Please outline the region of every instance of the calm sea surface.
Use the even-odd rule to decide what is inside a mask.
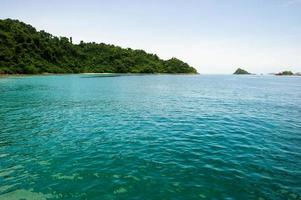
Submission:
[[[120,199],[188,200],[193,199],[294,199],[301,200],[301,77],[251,76],[163,75],[107,77],[92,77],[88,75],[67,75],[63,76],[41,76],[0,78],[0,199],[99,199],[103,200]]]

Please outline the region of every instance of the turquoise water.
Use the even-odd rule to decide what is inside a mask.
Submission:
[[[64,76],[45,76],[0,78],[0,199],[161,199],[188,200],[186,199],[301,199],[301,77],[251,76],[167,75],[140,76],[92,77],[86,75],[68,75]]]

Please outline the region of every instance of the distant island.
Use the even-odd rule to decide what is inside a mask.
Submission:
[[[276,75],[281,76],[286,76],[299,75],[299,73],[294,74],[292,71],[283,71],[278,73],[274,74]]]
[[[186,63],[176,58],[172,58],[168,60],[160,59],[157,55],[147,53],[142,50],[134,50],[130,48],[122,48],[117,46],[101,43],[86,43],[82,41],[78,44],[73,44],[72,38],[54,36],[44,31],[38,31],[32,26],[16,20],[8,19],[0,20],[0,74],[30,74],[53,73],[197,73],[196,69],[190,66]]]
[[[252,74],[243,69],[239,68],[233,73],[236,75],[245,75]]]

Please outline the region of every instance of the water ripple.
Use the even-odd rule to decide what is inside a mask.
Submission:
[[[71,76],[39,76],[23,78],[10,78],[0,79],[0,199],[174,199],[301,199],[301,103],[301,79],[280,79],[273,77],[195,76],[126,76],[86,79],[73,75]]]

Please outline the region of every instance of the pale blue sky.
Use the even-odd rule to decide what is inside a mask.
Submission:
[[[301,0],[147,0],[85,0],[79,1],[73,0],[0,0],[0,18],[9,18],[18,19],[34,26],[39,30],[44,30],[58,36],[72,36],[75,42],[82,40],[109,43],[125,47],[143,49],[149,52],[158,54],[162,58],[167,59],[174,56],[180,58],[198,69],[199,73],[231,73],[238,67],[242,67],[253,73],[263,73],[276,72],[283,70],[301,71]]]

